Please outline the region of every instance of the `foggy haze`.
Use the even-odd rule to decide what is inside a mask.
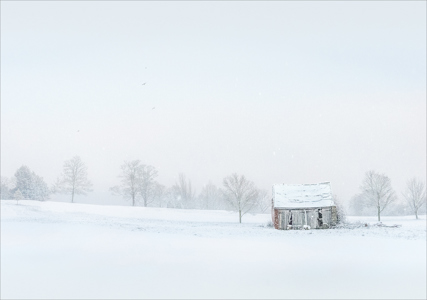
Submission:
[[[121,164],[126,160],[138,160],[159,170],[158,181],[167,186],[173,185],[179,173],[184,173],[198,192],[210,181],[220,187],[223,178],[233,173],[243,174],[260,188],[270,190],[275,183],[313,183],[330,181],[333,193],[345,201],[357,193],[366,170],[375,170],[390,177],[393,187],[399,195],[410,177],[426,178],[426,2],[408,2],[289,2],[153,2],[75,1],[47,2],[1,2],[1,176],[12,177],[20,165],[26,165],[51,185],[60,174],[64,161],[78,154],[88,167],[88,177],[94,184],[92,196],[102,195],[98,202],[111,201],[108,189],[118,184]]]

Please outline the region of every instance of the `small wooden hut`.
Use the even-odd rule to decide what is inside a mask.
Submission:
[[[329,182],[313,184],[299,184],[293,185],[279,184],[273,185],[272,214],[272,220],[275,228],[283,230],[296,229],[325,229],[335,225],[338,221],[337,210],[332,197],[331,187]]]

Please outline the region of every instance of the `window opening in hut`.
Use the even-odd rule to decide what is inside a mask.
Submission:
[[[318,219],[317,217],[319,227],[322,227],[323,225],[323,217],[322,210],[320,209],[318,209]]]

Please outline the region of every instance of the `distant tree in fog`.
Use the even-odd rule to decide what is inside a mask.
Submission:
[[[62,173],[58,178],[52,190],[56,193],[56,192],[71,195],[71,201],[73,204],[75,195],[86,195],[86,193],[92,191],[92,183],[88,180],[87,175],[87,168],[79,156],[76,156],[71,159],[64,162]]]
[[[349,204],[349,213],[353,215],[362,216],[371,215],[376,213],[376,208],[374,207],[369,206],[368,203],[363,194],[360,193],[355,195],[350,199]]]
[[[12,179],[6,178],[8,177],[1,176],[1,191],[0,189],[1,198],[2,200],[13,199],[13,195],[12,190],[15,186]]]
[[[332,197],[336,207],[337,211],[338,222],[340,223],[344,223],[346,220],[346,216],[347,214],[345,209],[344,206],[343,202],[334,194]]]
[[[159,207],[164,207],[166,204],[166,195],[167,191],[166,187],[161,184],[160,184],[157,182],[155,182],[152,190],[153,192],[154,203]]]
[[[163,207],[163,203],[167,208],[182,208],[180,203],[178,203],[177,198],[176,192],[173,187],[168,187],[170,188],[165,188],[162,198],[162,202],[160,206],[161,207]]]
[[[395,201],[386,208],[385,212],[390,216],[401,216],[408,215],[413,213],[411,209],[408,209],[408,205],[406,201],[403,197],[398,197]]]
[[[9,191],[14,194],[18,189],[21,192],[23,199],[27,199],[43,201],[49,199],[50,191],[47,185],[44,181],[43,178],[37,175],[33,172],[26,166],[22,165],[15,173],[15,179],[16,181],[15,188]]]
[[[211,209],[218,209],[220,206],[219,202],[222,196],[220,191],[215,185],[210,182],[204,186],[198,198],[198,203],[199,208],[208,210]]]
[[[16,201],[16,203],[17,205],[19,200],[23,200],[24,198],[22,194],[19,189],[17,189],[14,194],[13,197]]]
[[[244,175],[239,176],[235,173],[223,179],[223,194],[225,201],[227,201],[232,208],[239,212],[239,223],[241,223],[242,216],[250,211],[256,206],[259,193],[253,182],[246,179]]]
[[[153,166],[141,164],[140,160],[134,160],[132,161],[125,161],[121,167],[121,173],[118,178],[121,178],[121,185],[110,188],[110,190],[113,194],[120,195],[124,198],[132,200],[132,206],[136,206],[138,201],[141,200],[144,207],[157,201],[164,191],[164,188],[154,180],[158,176],[158,172]]]
[[[422,206],[426,204],[426,194],[425,185],[422,181],[415,179],[417,178],[412,178],[407,182],[407,186],[405,191],[403,194],[403,196],[414,214],[415,214],[416,218],[417,220],[418,218],[418,211]]]
[[[157,183],[155,179],[158,175],[157,170],[153,166],[147,165],[140,165],[139,168],[140,168],[138,180],[138,191],[142,197],[144,207],[146,207],[153,202],[156,198],[156,192],[159,192],[158,188]]]
[[[263,189],[258,191],[257,205],[256,206],[258,212],[263,213],[270,213],[272,203],[271,202],[271,194],[266,190]]]
[[[391,181],[387,176],[378,173],[374,171],[369,171],[365,174],[365,178],[360,188],[362,192],[361,195],[364,198],[366,205],[376,208],[378,219],[380,222],[380,216],[382,211],[390,204],[396,200],[396,196],[394,191],[391,186]]]
[[[43,178],[34,174],[34,199],[41,201],[43,201],[49,199],[51,192],[51,191],[48,187],[48,185],[44,182]]]
[[[192,188],[191,181],[186,179],[185,175],[181,172],[178,177],[178,181],[176,182],[172,188],[171,192],[175,202],[174,206],[178,208],[194,208],[195,192]]]
[[[20,190],[24,199],[33,199],[34,197],[34,192],[35,186],[34,188],[35,183],[33,174],[29,168],[29,167],[23,165],[16,171],[14,175],[16,179],[16,186],[13,192],[13,194],[17,191],[15,190]]]
[[[139,160],[135,160],[131,161],[125,161],[121,166],[121,173],[118,178],[121,178],[121,185],[110,188],[110,191],[114,194],[122,195],[121,196],[126,199],[130,199],[132,202],[132,206],[135,206],[138,195],[140,182],[142,175],[141,165]]]

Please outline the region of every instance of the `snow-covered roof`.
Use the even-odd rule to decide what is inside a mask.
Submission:
[[[309,184],[296,184],[292,185],[280,184],[273,185],[273,191],[274,207],[279,208],[299,208],[322,207],[326,207],[335,205],[332,199],[331,187],[329,182],[323,182],[325,183]]]

